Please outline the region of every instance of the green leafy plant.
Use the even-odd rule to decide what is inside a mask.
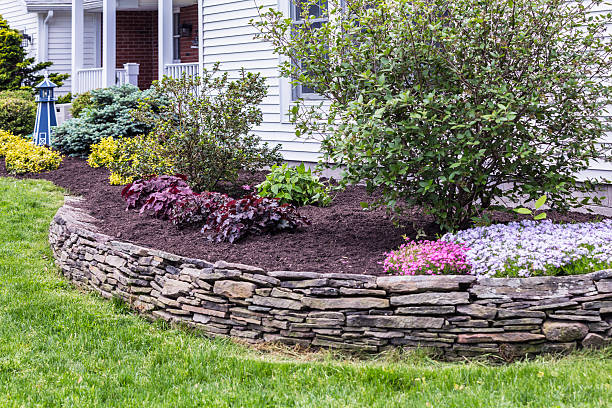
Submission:
[[[33,133],[36,116],[36,104],[33,95],[27,91],[4,91],[0,93],[0,128],[11,132],[17,135],[28,136]]]
[[[102,160],[111,172],[110,179],[111,184],[122,185],[132,182],[133,180],[142,178],[152,175],[166,175],[174,173],[174,164],[166,147],[160,143],[156,135],[152,133],[145,135],[139,135],[132,138],[125,138],[118,141],[114,147],[112,142],[107,141],[104,146],[98,145],[99,149],[95,151],[99,153],[96,157]],[[104,147],[104,152],[100,150]]]
[[[262,197],[278,198],[283,203],[288,203],[300,206],[312,204],[318,204],[324,206],[328,205],[332,201],[327,188],[316,176],[312,175],[311,169],[306,169],[303,162],[297,167],[288,166],[285,162],[282,166],[274,165],[266,177],[265,181],[256,186],[258,195]]]
[[[201,78],[183,75],[181,79],[164,78],[152,87],[169,102],[161,107],[157,116],[151,115],[152,106],[142,103],[135,117],[154,127],[153,133],[166,148],[177,172],[186,175],[191,186],[198,191],[213,190],[220,181],[235,182],[238,178],[239,171],[252,172],[281,161],[280,146],[271,148],[258,137],[250,132],[252,127],[261,123],[262,115],[259,105],[266,94],[265,79],[259,74],[247,73],[242,69],[238,79],[230,81],[227,73],[220,74],[218,63],[212,70],[203,72]]]
[[[86,108],[90,108],[94,106],[92,99],[92,92],[85,92],[76,96],[72,102],[71,113],[74,118],[78,118],[81,114]]]
[[[567,2],[563,0],[516,0],[511,2],[496,0],[333,0],[325,1],[298,0],[299,25],[275,9],[261,9],[261,20],[251,22],[260,30],[259,38],[273,43],[275,52],[286,57],[280,71],[297,86],[305,86],[330,101],[326,105],[297,100],[290,110],[296,124],[298,136],[319,138],[322,143],[323,161],[343,171],[341,186],[364,183],[368,191],[380,193],[378,203],[399,214],[408,207],[419,206],[432,215],[444,231],[469,226],[471,218],[493,208],[498,200],[516,202],[523,198],[536,199],[543,189],[548,192],[548,205],[562,210],[588,203],[590,199],[578,200],[576,191],[590,192],[599,180],[591,179],[579,184],[576,174],[588,168],[590,162],[607,154],[599,143],[612,126],[604,107],[612,104],[611,82],[593,79],[608,77],[612,49],[610,36],[604,35],[612,19],[612,13],[592,13],[600,2]],[[323,23],[308,12],[321,6],[332,18]]]
[[[544,219],[548,216],[545,212],[541,212],[537,214],[532,210],[524,207],[521,207],[513,209],[516,213],[526,215],[533,215],[533,220],[540,220]],[[545,204],[547,200],[547,195],[542,195],[534,204],[535,210],[537,210]]]
[[[131,84],[95,90],[91,91],[91,98],[89,103],[85,96],[77,104],[77,108],[81,107],[78,117],[64,122],[55,129],[54,136],[52,140],[53,147],[69,155],[81,157],[87,157],[91,150],[91,145],[98,143],[101,139],[111,136],[117,139],[145,134],[151,131],[152,126],[142,121],[135,120],[132,115],[132,111],[142,104],[151,105],[151,112],[155,112],[156,107],[159,102],[152,90],[142,91]]]
[[[22,47],[22,43],[23,39],[21,33],[17,30],[10,28],[7,21],[0,15],[0,90],[14,90],[22,88],[28,88],[28,91],[33,91],[33,87],[43,79],[43,75],[39,73],[53,65],[53,62],[45,62],[35,63],[35,57],[26,58],[27,53]],[[49,77],[56,85],[61,86],[64,80],[70,76],[67,74],[50,73]]]

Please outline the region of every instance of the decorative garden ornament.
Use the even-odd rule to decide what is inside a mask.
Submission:
[[[36,145],[41,146],[47,146],[51,145],[51,138],[53,127],[57,126],[57,122],[55,108],[55,102],[57,99],[55,98],[53,89],[58,86],[53,83],[49,79],[46,73],[44,80],[36,86],[38,93],[36,97],[36,101],[38,104],[35,127],[33,135],[33,140]]]

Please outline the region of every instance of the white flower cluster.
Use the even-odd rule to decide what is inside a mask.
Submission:
[[[472,267],[471,273],[480,276],[505,276],[510,267],[520,277],[527,277],[539,272],[569,265],[578,262],[587,262],[593,265],[604,263],[612,263],[612,220],[608,219],[600,222],[595,222],[568,224],[555,224],[550,221],[534,221],[528,220],[506,224],[497,224],[486,227],[479,227],[461,231],[455,234],[445,234],[442,240],[463,244],[469,248],[466,254],[467,259]]]

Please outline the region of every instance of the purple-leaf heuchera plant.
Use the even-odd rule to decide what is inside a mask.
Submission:
[[[217,242],[226,241],[232,243],[250,234],[269,233],[294,229],[301,225],[309,224],[308,220],[300,215],[294,205],[282,204],[278,199],[264,198],[252,194],[237,200],[219,192],[209,192],[195,193],[190,189],[183,176],[153,176],[146,179],[136,181],[123,189],[122,195],[128,204],[127,208],[140,209],[140,213],[151,212],[156,218],[169,219],[180,228],[204,225],[201,231],[207,234],[209,239]]]
[[[539,221],[527,220],[505,224],[497,224],[485,227],[479,227],[444,235],[441,239],[470,247],[465,256],[471,267],[471,273],[478,276],[493,277],[509,276],[526,277],[540,275],[556,275],[585,273],[612,266],[612,220],[608,219],[599,222],[592,222],[568,224],[555,224],[550,221]]]
[[[385,253],[386,258],[382,263],[385,272],[394,274],[407,275],[420,275],[427,274],[431,275],[450,274],[465,274],[469,273],[470,268],[466,257],[467,247],[460,244],[440,240],[438,241],[412,241],[406,237],[406,243],[402,244],[398,250]]]

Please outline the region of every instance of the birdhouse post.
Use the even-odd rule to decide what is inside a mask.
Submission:
[[[51,145],[52,128],[57,126],[55,107],[56,98],[54,96],[54,90],[57,86],[45,76],[44,80],[36,86],[38,93],[36,97],[36,101],[38,105],[37,110],[36,121],[33,136],[34,143],[39,146]]]

